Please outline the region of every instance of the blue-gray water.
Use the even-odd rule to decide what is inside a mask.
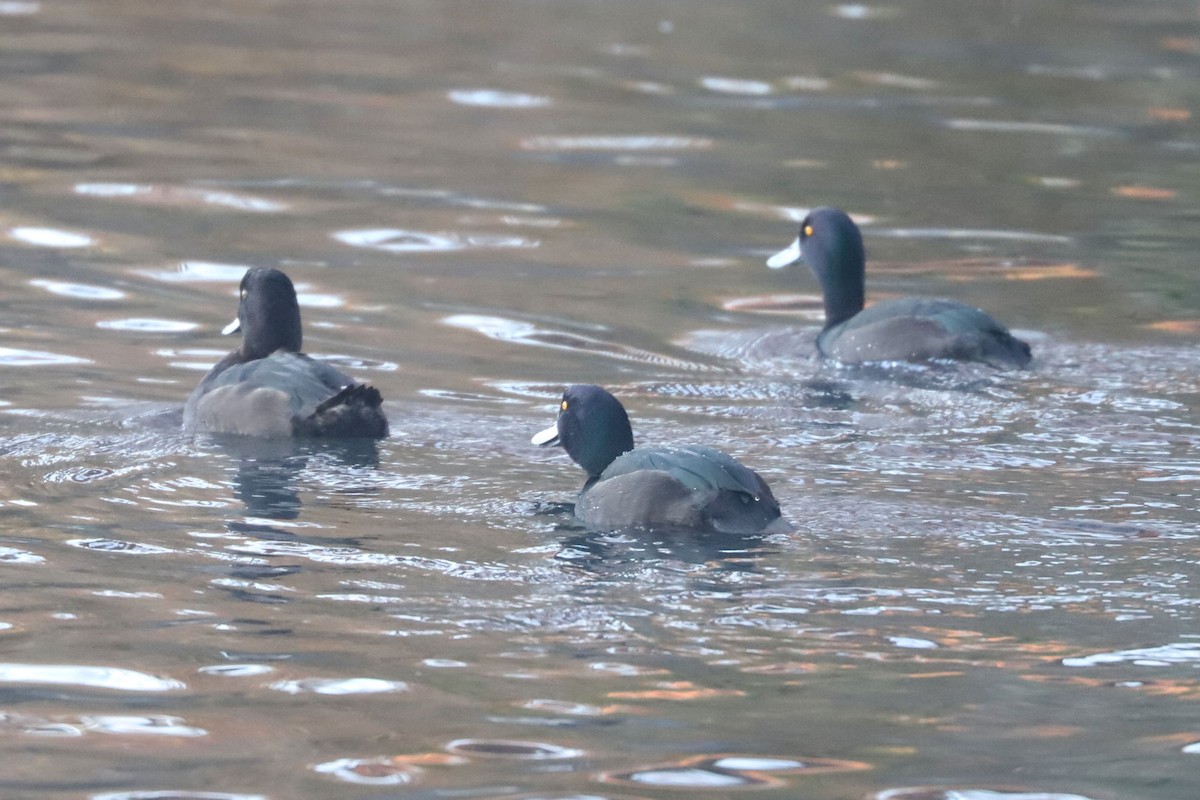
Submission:
[[[148,2],[0,0],[0,796],[38,799],[545,798],[795,797],[840,800],[1194,800],[1200,765],[1199,513],[1200,372],[1197,253],[1200,23],[1195,2],[658,2]],[[588,535],[562,512],[582,477],[565,456],[527,443],[551,418],[563,384],[604,383],[627,403],[640,442],[710,441],[735,454],[770,480],[797,532],[761,540]],[[280,266],[301,285],[307,348],[381,388],[394,432],[374,449],[220,443],[179,433],[177,411],[202,372],[232,344],[217,333],[235,312],[237,280],[248,265]],[[812,359],[820,303],[806,271],[768,272],[763,258],[788,242],[805,207],[843,206],[864,225],[870,297],[937,294],[984,306],[1034,344],[1034,369],[839,369]]]

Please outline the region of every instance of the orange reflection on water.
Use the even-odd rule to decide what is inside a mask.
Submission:
[[[916,263],[908,262],[871,262],[871,272],[895,274],[941,274],[950,280],[962,282],[998,277],[1008,280],[1032,281],[1036,280],[1092,278],[1098,276],[1095,270],[1072,263],[1062,263],[1021,260],[970,258]]]
[[[1200,333],[1200,320],[1165,320],[1153,323],[1144,326],[1150,329],[1179,334],[1195,334]]]
[[[1113,187],[1111,191],[1116,196],[1130,199],[1151,200],[1157,201],[1174,199],[1178,194],[1175,190],[1158,187],[1131,185]]]
[[[729,690],[698,687],[688,681],[659,683],[659,688],[640,691],[624,691],[607,693],[609,697],[627,699],[657,699],[679,701],[708,699],[718,697],[738,697],[745,696],[745,692],[738,690]]]
[[[1192,114],[1188,109],[1171,107],[1151,107],[1147,111],[1149,117],[1154,120],[1166,122],[1180,122],[1189,120]]]
[[[1194,54],[1200,54],[1200,38],[1194,37],[1168,36],[1161,39],[1160,44],[1163,49],[1174,52],[1178,52]]]

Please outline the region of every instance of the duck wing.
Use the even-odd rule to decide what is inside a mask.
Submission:
[[[1028,344],[1013,336],[1006,328],[980,309],[950,300],[921,298],[901,298],[871,305],[850,319],[823,332],[818,339],[818,346],[823,355],[849,363],[869,361],[918,361],[936,359],[947,359],[982,362],[1000,368],[1025,367],[1032,357]]]

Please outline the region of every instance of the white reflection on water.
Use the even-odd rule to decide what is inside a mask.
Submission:
[[[744,771],[751,771],[790,770],[804,768],[804,762],[799,760],[764,757],[742,756],[731,756],[718,759],[713,762],[713,766],[725,769]]]
[[[399,785],[413,783],[421,771],[417,768],[402,764],[389,757],[383,756],[372,758],[342,758],[312,766],[313,772],[328,775],[344,782],[361,785]]]
[[[41,12],[41,3],[24,0],[3,0],[0,4],[0,16],[20,16],[33,15]]]
[[[332,234],[333,238],[347,245],[393,253],[406,253],[456,251],[473,248],[530,248],[540,246],[540,241],[505,235],[476,235],[464,236],[452,233],[432,233],[399,229],[342,230]]]
[[[981,132],[1016,133],[1038,133],[1042,134],[1102,137],[1115,137],[1119,134],[1115,130],[1092,126],[1027,121],[991,120],[963,118],[947,119],[944,124],[954,130]]]
[[[232,264],[202,261],[185,261],[173,269],[151,270],[139,270],[140,274],[165,282],[239,282],[250,266],[241,264]]]
[[[0,563],[7,564],[38,564],[46,562],[44,558],[29,552],[9,547],[0,547]]]
[[[23,683],[65,685],[136,692],[155,692],[172,691],[187,688],[185,683],[172,679],[157,677],[127,669],[110,667],[71,665],[0,663],[0,683]]]
[[[369,678],[329,679],[310,678],[297,680],[281,681],[270,684],[270,688],[290,694],[310,693],[324,695],[347,695],[401,692],[408,691],[409,687],[405,682]]]
[[[182,718],[163,715],[144,716],[130,715],[101,715],[81,717],[81,722],[87,730],[103,733],[122,735],[156,735],[163,736],[196,737],[207,736],[207,730],[182,724]]]
[[[44,227],[16,227],[9,230],[9,236],[14,239],[35,246],[55,248],[80,248],[90,246],[97,242],[94,238],[85,234]]]
[[[774,90],[771,84],[763,81],[713,76],[701,78],[700,83],[702,87],[715,92],[748,95],[765,95],[772,94]]]
[[[92,363],[87,359],[42,351],[26,350],[4,347],[0,347],[0,366],[17,367],[78,364]]]
[[[297,301],[300,306],[314,308],[335,308],[345,306],[345,299],[335,294],[327,294],[297,291]]]
[[[102,320],[95,323],[98,328],[114,330],[131,331],[142,333],[177,333],[189,331],[199,327],[198,323],[179,320],[173,320],[146,318],[130,318],[118,320]]]
[[[1030,791],[1016,789],[1012,790],[959,788],[921,787],[915,788],[905,788],[888,790],[875,795],[874,800],[1093,800],[1083,795],[1052,792]]]
[[[1063,666],[1076,667],[1090,667],[1110,664],[1127,663],[1137,666],[1167,666],[1175,664],[1193,664],[1200,665],[1200,643],[1175,643],[1167,645],[1095,654],[1090,656],[1066,658],[1062,660]]]
[[[601,151],[710,149],[714,143],[711,138],[663,135],[614,136],[604,135],[591,135],[587,136],[539,136],[523,139],[520,144],[523,150],[601,150]]]
[[[72,539],[65,542],[70,546],[77,547],[88,550],[100,551],[108,553],[117,553],[137,555],[155,555],[168,554],[176,551],[163,547],[135,542],[116,540],[104,538],[92,538],[90,539]]]
[[[541,742],[509,740],[457,739],[448,743],[445,748],[449,752],[472,756],[490,758],[506,758],[520,760],[555,760],[576,758],[585,754],[582,750]]]
[[[596,355],[604,355],[615,359],[675,367],[681,369],[700,371],[713,369],[706,365],[626,345],[585,336],[568,331],[540,328],[528,322],[481,314],[456,314],[442,319],[443,323],[452,327],[476,331],[484,336],[501,341],[564,350],[586,352]]]
[[[899,13],[894,9],[884,6],[876,6],[858,3],[844,3],[832,7],[831,11],[833,15],[844,19],[857,20],[889,17]]]
[[[489,89],[479,89],[471,90],[462,89],[450,91],[447,96],[453,102],[461,105],[519,109],[542,108],[551,105],[552,101],[548,97]]]
[[[1069,243],[1073,241],[1071,237],[1065,236],[1013,230],[974,229],[924,228],[893,228],[889,229],[873,229],[870,234],[894,238],[937,239],[948,239],[952,240],[971,239],[1056,243]]]
[[[208,205],[255,213],[276,213],[288,209],[287,205],[274,201],[235,193],[223,190],[148,184],[102,183],[78,183],[73,190],[80,195],[110,199],[134,199],[146,203],[178,206],[191,204]]]
[[[632,773],[627,777],[630,781],[651,786],[682,787],[702,789],[725,788],[745,786],[746,780],[736,775],[720,773],[693,767],[687,768],[669,768]]]
[[[42,288],[54,294],[62,296],[88,300],[113,300],[125,297],[126,293],[120,290],[97,286],[43,279],[29,280],[30,285]]]
[[[269,800],[266,795],[203,791],[177,790],[133,790],[90,795],[89,800]]]
[[[223,664],[201,667],[198,671],[203,674],[227,677],[249,677],[272,673],[275,669],[269,665],[255,664]]]

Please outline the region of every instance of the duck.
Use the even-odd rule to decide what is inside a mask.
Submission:
[[[575,517],[590,529],[599,531],[667,529],[732,534],[786,533],[795,529],[781,517],[780,505],[761,476],[729,455],[707,446],[635,447],[629,416],[621,403],[604,388],[594,385],[571,385],[564,390],[554,424],[532,437],[531,443],[544,447],[560,446],[588,475],[575,504]]]
[[[183,428],[192,433],[229,434],[274,439],[293,437],[360,437],[378,439],[388,436],[388,421],[381,407],[382,397],[377,388],[356,381],[338,370],[301,352],[302,338],[301,316],[294,286],[288,275],[274,268],[256,267],[245,272],[240,284],[237,318],[223,329],[222,334],[242,333],[242,345],[222,358],[195,387],[184,405]]]
[[[1024,369],[1032,359],[1031,347],[981,309],[947,299],[908,297],[883,301],[864,308],[865,252],[859,228],[845,211],[825,206],[811,211],[802,222],[795,242],[766,261],[769,268],[782,268],[801,261],[806,262],[822,286],[825,323],[815,342],[821,356],[848,364],[891,361],[922,362],[941,360],[980,362],[999,369]]]

